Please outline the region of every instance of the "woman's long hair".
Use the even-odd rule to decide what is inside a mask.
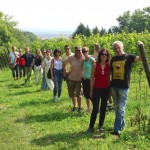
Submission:
[[[100,50],[98,54],[98,56],[97,63],[101,63],[101,56],[104,51],[106,51],[107,55],[108,54],[106,62],[109,62],[110,56],[110,54],[108,50],[103,48],[103,49]]]

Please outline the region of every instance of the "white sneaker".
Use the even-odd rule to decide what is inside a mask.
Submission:
[[[57,100],[60,101],[60,97],[59,96]]]
[[[99,130],[100,132],[104,132],[105,131],[103,127],[101,126],[100,128],[99,126]]]

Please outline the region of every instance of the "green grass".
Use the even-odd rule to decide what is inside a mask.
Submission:
[[[96,132],[93,134],[86,134],[83,132],[87,130],[89,124],[90,114],[86,112],[86,104],[84,98],[82,105],[84,110],[80,113],[77,112],[71,113],[72,103],[68,96],[65,83],[63,83],[63,88],[61,100],[60,102],[53,103],[52,100],[53,95],[52,91],[40,91],[40,85],[35,86],[33,76],[32,78],[32,82],[30,86],[24,86],[22,81],[13,81],[12,79],[10,70],[0,70],[0,150],[15,150],[17,149],[30,150],[28,149],[37,150],[43,149],[52,150],[50,149],[57,150],[57,149],[62,150],[70,149],[77,150],[113,150],[136,149],[150,149],[150,133],[146,132],[148,131],[147,126],[148,128],[147,121],[146,124],[145,131],[139,131],[138,125],[131,126],[131,118],[135,118],[137,113],[137,108],[140,108],[143,114],[150,118],[150,92],[148,86],[146,82],[145,76],[141,84],[141,89],[139,89],[137,80],[131,82],[131,86],[130,90],[129,97],[126,109],[126,126],[120,137],[118,138],[110,134],[113,129],[114,116],[114,112],[107,112],[104,126],[106,130],[106,132],[102,134]],[[97,129],[98,123],[98,117],[94,128]]]

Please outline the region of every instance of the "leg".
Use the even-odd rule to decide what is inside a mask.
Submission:
[[[99,128],[102,127],[105,119],[106,110],[108,98],[109,96],[109,88],[105,89],[101,89],[101,102],[100,113],[99,124]]]
[[[99,103],[100,97],[99,90],[97,89],[93,89],[93,108],[90,119],[90,123],[89,128],[94,128],[94,125],[96,120],[99,107]]]
[[[127,89],[111,88],[111,90],[114,102],[115,112],[115,116],[114,131],[116,132],[121,131],[124,126],[125,120],[124,121],[125,113],[125,108],[128,95],[128,89]]]

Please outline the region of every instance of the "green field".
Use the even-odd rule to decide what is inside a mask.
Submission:
[[[65,81],[63,84],[63,88],[61,100],[60,102],[52,102],[52,98],[53,96],[52,91],[40,91],[40,85],[34,85],[34,75],[32,78],[32,83],[28,86],[24,86],[22,80],[13,81],[10,70],[6,69],[4,70],[0,70],[0,150],[30,150],[28,149],[36,150],[44,149],[51,150],[67,150],[65,149],[72,150],[119,150],[134,150],[150,149],[150,92],[144,73],[142,76],[140,84],[139,83],[139,78],[137,74],[132,75],[131,86],[129,94],[129,98],[127,103],[126,112],[126,126],[120,137],[117,137],[110,134],[111,131],[113,131],[114,112],[107,112],[107,113],[104,125],[106,131],[102,135],[97,131],[93,134],[86,134],[83,132],[87,130],[89,124],[90,114],[86,112],[86,104],[84,98],[82,102],[83,110],[81,113],[75,112],[71,112],[72,105],[71,101],[68,97]],[[98,117],[95,126],[95,130],[98,126]]]

